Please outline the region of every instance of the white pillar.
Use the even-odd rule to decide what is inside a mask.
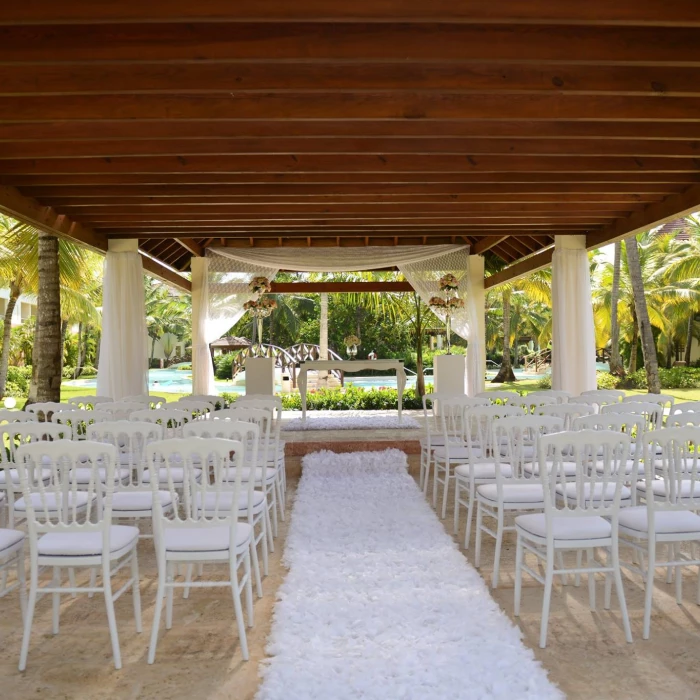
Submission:
[[[585,235],[556,235],[552,266],[552,389],[569,391],[575,397],[584,391],[596,389],[597,384],[595,362],[595,339],[589,265]]]
[[[467,279],[467,298],[466,302],[468,315],[469,331],[466,366],[467,382],[467,395],[472,396],[484,391],[485,385],[486,358],[484,263],[484,258],[480,255],[470,255]]]
[[[208,278],[209,260],[205,257],[192,257],[191,263],[192,341],[192,394],[216,394],[211,356],[209,347],[208,328]]]
[[[128,396],[148,393],[148,356],[143,271],[141,256],[138,251],[138,241],[134,239],[109,240],[104,263],[103,289],[102,326],[100,346],[100,359],[97,381],[97,393],[118,400]]]

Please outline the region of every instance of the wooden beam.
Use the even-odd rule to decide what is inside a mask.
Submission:
[[[412,91],[427,89],[448,92],[472,91],[579,93],[615,93],[629,95],[687,96],[700,94],[700,69],[696,67],[609,65],[537,65],[517,63],[473,63],[457,65],[453,63],[298,63],[197,63],[178,64],[140,63],[137,71],[131,64],[0,64],[0,95],[40,95],[144,93],[173,94],[231,93],[233,84],[238,95],[242,92],[353,91],[367,92],[377,90]]]
[[[700,158],[632,157],[583,156],[572,158],[561,158],[554,156],[468,156],[445,154],[421,155],[396,154],[392,155],[350,154],[342,156],[322,154],[278,155],[259,154],[255,155],[196,156],[178,157],[161,156],[142,158],[131,156],[109,159],[100,158],[12,159],[0,161],[0,173],[6,176],[41,174],[61,175],[73,173],[80,174],[101,173],[105,174],[201,173],[326,173],[330,174],[380,172],[387,178],[392,173],[406,172],[442,174],[447,172],[566,173],[666,173],[699,175],[700,169]]]
[[[44,141],[50,135],[51,140],[158,139],[239,139],[277,137],[297,138],[320,137],[387,137],[418,138],[434,136],[473,138],[522,138],[695,140],[700,139],[700,121],[674,122],[656,122],[650,121],[628,122],[595,119],[586,121],[578,120],[504,120],[502,116],[498,119],[480,120],[447,119],[440,122],[438,132],[433,122],[421,119],[344,121],[336,119],[316,120],[272,119],[267,115],[261,119],[249,120],[214,120],[210,118],[205,122],[159,120],[147,117],[127,121],[109,117],[98,122],[76,121],[52,121],[44,117],[37,121],[27,122],[13,120],[0,123],[0,141],[17,140],[33,140]]]
[[[177,241],[183,248],[190,252],[193,256],[200,257],[204,257],[205,253],[204,247],[191,238],[178,238]]]
[[[396,292],[411,292],[414,288],[406,281],[383,282],[378,281],[374,282],[312,282],[272,283],[272,293],[352,293],[375,292],[379,293]]]
[[[498,236],[494,237],[485,237],[476,242],[470,249],[470,254],[476,254],[474,255],[482,254],[496,246],[500,243],[508,238],[508,236]]]
[[[535,22],[583,25],[622,25],[697,26],[700,22],[694,0],[676,0],[672,3],[663,3],[656,0],[589,0],[585,3],[565,3],[555,0],[500,0],[496,3],[485,3],[480,0],[432,0],[428,5],[422,0],[401,0],[390,2],[367,0],[329,3],[324,0],[299,0],[291,4],[286,0],[267,0],[263,3],[251,3],[246,0],[200,0],[196,3],[179,0],[150,0],[146,3],[126,3],[121,0],[75,0],[58,4],[53,0],[33,0],[26,3],[5,3],[0,6],[0,24],[90,24],[106,22],[186,22],[219,21],[224,22],[277,21],[378,22],[393,21],[399,16],[402,22],[465,22],[528,23]]]
[[[620,121],[696,121],[700,105],[700,97],[679,97],[595,95],[464,93],[414,92],[376,92],[367,94],[349,93],[233,93],[229,95],[69,95],[58,100],[53,96],[24,96],[0,97],[0,121],[103,120],[132,119],[229,120],[267,119],[274,113],[279,119],[312,120],[397,120],[408,119],[449,120],[460,119],[501,120],[506,113],[514,120],[595,120],[604,115],[606,119]],[[698,59],[700,63],[700,32],[697,33]],[[157,136],[157,128],[151,135]]]
[[[389,21],[381,24],[309,22],[222,23],[213,21],[196,23],[100,24],[85,26],[66,24],[58,32],[51,25],[5,26],[2,39],[2,60],[6,62],[163,61],[289,61],[320,62],[348,60],[423,62],[436,61],[512,61],[642,64],[673,62],[677,65],[692,65],[700,60],[700,31],[697,26],[665,27],[662,32],[653,26],[614,26],[602,27],[535,24],[522,25],[457,23],[453,24],[422,23],[407,24],[398,12]]]
[[[172,285],[186,292],[191,293],[191,282],[181,275],[173,271],[147,255],[142,254],[142,261],[144,270],[149,274],[160,279],[164,282]]]
[[[625,218],[617,220],[611,225],[599,231],[587,234],[586,243],[589,250],[625,238],[661,225],[671,220],[685,216],[700,209],[700,186],[693,186],[679,194],[669,195],[664,201],[650,204],[641,211],[636,212]]]
[[[485,278],[485,289],[494,288],[508,282],[514,281],[531,273],[548,267],[552,261],[553,247],[531,256],[504,269],[495,274]]]

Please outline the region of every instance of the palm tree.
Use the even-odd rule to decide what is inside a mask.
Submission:
[[[610,319],[611,333],[611,347],[610,352],[609,367],[611,374],[622,377],[625,374],[619,347],[620,333],[620,329],[618,319],[618,306],[620,291],[621,246],[621,241],[617,241],[614,245],[614,251],[613,274],[610,305],[611,305]]]
[[[626,252],[630,279],[633,295],[635,312],[639,328],[639,333],[642,343],[642,349],[647,378],[647,385],[649,393],[660,393],[661,389],[656,351],[647,305],[640,261],[638,244],[636,236],[631,236],[626,242]]]

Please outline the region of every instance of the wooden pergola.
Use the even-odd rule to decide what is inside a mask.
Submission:
[[[589,0],[583,4],[553,0],[352,0],[245,0],[152,0],[131,3],[123,0],[28,0],[0,5],[0,210],[104,252],[110,238],[137,238],[147,270],[186,290],[191,284],[181,273],[213,243],[233,247],[406,245],[469,242],[472,253],[496,256],[509,267],[485,281],[489,287],[550,264],[555,234],[583,234],[590,249],[700,208],[700,11],[695,0]]]

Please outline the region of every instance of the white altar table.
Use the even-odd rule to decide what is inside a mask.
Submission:
[[[300,393],[302,406],[302,421],[306,420],[307,396],[307,371],[340,370],[344,373],[348,372],[353,373],[367,370],[391,369],[396,370],[398,399],[398,411],[399,423],[402,419],[402,399],[406,381],[406,376],[402,360],[380,359],[376,360],[357,360],[353,361],[329,360],[307,361],[300,363],[297,382]]]

